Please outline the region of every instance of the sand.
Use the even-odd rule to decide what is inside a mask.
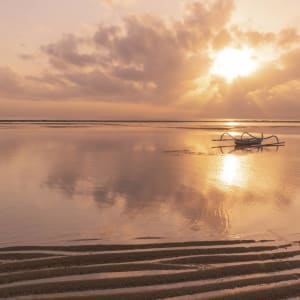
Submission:
[[[86,245],[64,246],[25,246],[0,248],[0,299],[7,299],[72,299],[156,299],[177,297],[181,299],[188,297],[188,299],[279,299],[300,296],[300,247],[298,242],[290,243],[280,243],[275,241],[234,240],[230,241],[208,241],[177,243],[152,243],[132,245]]]

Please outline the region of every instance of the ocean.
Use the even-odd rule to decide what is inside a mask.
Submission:
[[[80,121],[1,121],[0,123],[0,241],[2,246],[37,244],[45,245],[60,244],[126,243],[137,244],[151,240],[165,242],[244,239],[275,239],[289,242],[300,239],[300,121],[220,120],[196,122],[162,122]],[[259,137],[262,131],[266,136],[274,134],[286,145],[257,148],[236,149],[231,141],[215,142],[225,130],[235,135],[248,131]]]

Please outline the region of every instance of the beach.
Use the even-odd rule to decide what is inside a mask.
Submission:
[[[0,298],[7,299],[193,299],[295,299],[300,295],[300,261],[299,230],[300,226],[299,153],[300,126],[299,122],[223,121],[210,122],[43,122],[0,122],[1,141],[0,154],[1,174],[0,203]],[[276,134],[286,146],[245,149],[237,149],[227,142],[224,149],[214,141],[224,130],[237,135],[246,130],[258,135],[263,132],[267,135]]]

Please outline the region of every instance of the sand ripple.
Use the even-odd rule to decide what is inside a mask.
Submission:
[[[188,299],[281,299],[294,298],[300,296],[300,243],[282,244],[271,241],[234,240],[232,241],[209,241],[177,243],[155,243],[132,245],[92,245],[70,246],[36,246],[8,247],[0,249],[0,299],[81,299],[160,299],[165,298]]]

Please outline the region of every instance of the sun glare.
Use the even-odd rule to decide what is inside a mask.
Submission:
[[[257,67],[257,63],[253,57],[253,50],[249,48],[236,49],[232,48],[227,48],[219,52],[216,57],[213,65],[211,71],[212,74],[221,76],[225,78],[229,82],[238,77],[243,77],[248,75],[252,73]]]

